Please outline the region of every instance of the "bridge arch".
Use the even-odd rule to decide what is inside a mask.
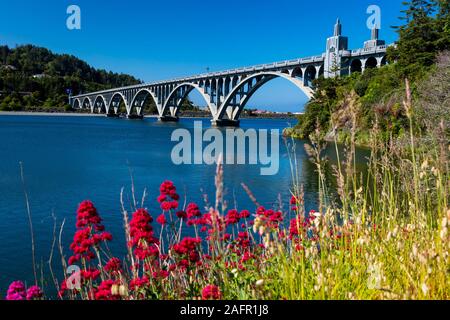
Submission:
[[[354,59],[351,61],[350,68],[350,74],[352,74],[356,72],[362,73],[363,67],[362,63],[360,59]]]
[[[81,99],[76,98],[73,102],[72,104],[72,108],[75,109],[81,109],[82,107],[80,100]]]
[[[297,67],[293,69],[292,72],[291,76],[294,78],[301,78],[302,80],[303,76],[303,72],[301,68],[302,67]]]
[[[89,97],[85,97],[82,102],[81,108],[85,108],[85,107],[90,109],[92,113],[93,105],[93,104],[90,98]]]
[[[113,114],[117,115],[119,112],[120,107],[120,103],[124,102],[125,108],[127,113],[129,108],[126,97],[120,92],[115,92],[117,93],[114,93],[107,108],[107,114]]]
[[[233,111],[231,115],[228,115],[229,120],[237,120],[240,114],[250,99],[258,89],[268,82],[276,78],[283,78],[291,82],[303,92],[308,98],[312,98],[313,94],[313,90],[310,88],[304,85],[302,81],[287,74],[279,72],[263,72],[244,78],[238,85],[234,86],[221,105],[213,120],[216,121],[224,119],[224,117],[229,107],[236,107]],[[247,86],[247,90],[244,96],[240,97],[239,102],[236,96]]]
[[[105,97],[101,95],[99,95],[95,98],[94,102],[93,107],[92,109],[94,113],[98,107],[99,109],[100,107],[99,113],[106,113],[107,107],[107,103]]]
[[[216,108],[213,107],[211,103],[211,98],[208,94],[205,87],[205,90],[197,84],[185,82],[177,86],[169,93],[168,97],[165,102],[160,113],[161,118],[168,112],[170,112],[172,116],[176,116],[179,111],[180,104],[193,90],[197,90],[206,102],[209,109],[213,117],[216,112]],[[174,109],[170,110],[171,106]],[[207,87],[207,84],[204,85]],[[216,81],[212,81],[213,83]]]
[[[162,113],[161,112],[161,109],[156,95],[150,90],[146,88],[140,90],[136,93],[132,99],[130,106],[129,113],[131,114],[134,108],[135,110],[136,108],[136,112],[138,116],[144,115],[143,114],[143,105],[144,107],[146,101],[150,98],[152,99],[158,110],[158,114]],[[141,102],[140,106],[136,104],[140,102],[138,101],[142,101]],[[139,97],[143,98],[141,99],[143,100],[138,100]]]
[[[378,66],[378,62],[376,58],[374,57],[370,57],[366,60],[365,65],[365,69],[376,68]]]
[[[309,65],[306,69],[304,75],[304,84],[309,87],[312,87],[313,83],[313,79],[314,81],[317,77],[317,70],[315,66],[311,65]]]

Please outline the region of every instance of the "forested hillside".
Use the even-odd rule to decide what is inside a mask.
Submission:
[[[25,45],[12,48],[5,46],[0,46],[0,110],[6,111],[37,110],[61,111],[71,109],[68,104],[67,93],[69,89],[75,94],[121,86],[137,84],[141,81],[129,75],[119,74],[93,68],[85,62],[71,55],[63,54],[55,54],[47,49],[30,45]]]

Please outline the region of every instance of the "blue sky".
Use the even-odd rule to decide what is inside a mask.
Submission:
[[[12,45],[29,43],[46,47],[55,52],[72,54],[99,68],[131,74],[147,82],[181,76],[203,73],[208,68],[213,71],[320,54],[324,51],[326,38],[332,34],[335,21],[338,16],[343,24],[343,34],[349,37],[350,48],[359,48],[371,35],[365,24],[369,16],[366,12],[368,6],[374,4],[380,6],[382,23],[380,36],[389,43],[394,42],[397,37],[391,26],[401,24],[398,18],[403,7],[400,0],[318,0],[314,1],[298,0],[251,0],[205,1],[155,0],[147,1],[129,0],[125,1],[55,0],[0,0],[0,44]],[[284,80],[275,80],[262,88],[252,99],[250,106],[283,111],[299,111],[306,99],[293,85]],[[67,30],[66,25],[66,8],[74,3],[81,8],[81,30]]]

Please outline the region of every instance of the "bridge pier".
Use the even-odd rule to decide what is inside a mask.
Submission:
[[[211,120],[212,126],[221,127],[239,127],[240,123],[240,121],[239,120],[221,119],[213,120],[215,119]]]
[[[157,119],[161,122],[178,122],[179,120],[179,118],[175,116],[174,118],[174,116],[170,116],[166,115],[167,116],[162,116]]]
[[[116,118],[120,117],[120,115],[115,113],[110,113],[106,114],[106,117],[111,118]]]

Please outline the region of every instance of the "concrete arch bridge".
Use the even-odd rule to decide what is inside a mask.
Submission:
[[[314,80],[320,77],[329,77],[344,76],[357,72],[364,72],[365,69],[379,67],[386,64],[386,53],[387,47],[384,42],[378,39],[378,29],[372,30],[371,40],[365,42],[364,48],[355,50],[348,50],[348,38],[341,35],[342,27],[338,19],[335,26],[334,35],[327,39],[326,52],[320,55],[309,57],[218,72],[207,73],[194,76],[112,89],[73,96],[69,97],[72,108],[87,108],[93,113],[101,113],[111,116],[118,116],[120,112],[120,107],[124,105],[124,112],[128,118],[142,118],[144,114],[144,107],[150,98],[156,106],[160,121],[177,121],[180,113],[182,102],[195,89],[203,98],[211,115],[213,125],[224,126],[238,126],[240,115],[250,99],[264,84],[276,78],[282,78],[292,83],[310,99],[314,94]]]

